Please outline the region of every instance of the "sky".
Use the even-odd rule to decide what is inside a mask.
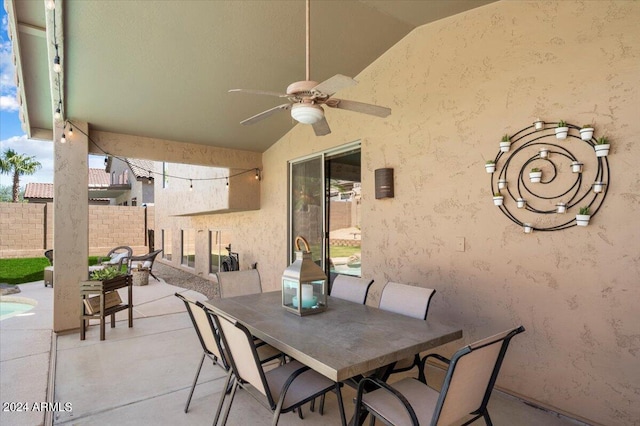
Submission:
[[[21,127],[19,116],[19,107],[16,96],[15,76],[15,70],[12,60],[12,48],[8,33],[8,19],[4,7],[0,4],[0,152],[4,153],[5,149],[12,149],[19,154],[32,156],[42,164],[42,168],[34,175],[23,175],[20,180],[20,185],[23,189],[29,182],[53,183],[53,172],[54,168],[53,153],[53,141],[32,140],[28,139],[26,133]],[[89,167],[96,168],[104,168],[104,156],[89,156]],[[13,185],[12,175],[0,174],[0,185]]]

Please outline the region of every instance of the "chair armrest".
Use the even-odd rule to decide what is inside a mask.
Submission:
[[[359,382],[355,406],[355,418],[354,424],[359,424],[360,418],[360,407],[362,404],[362,397],[366,383],[371,383],[380,389],[389,393],[397,399],[404,405],[411,419],[413,426],[418,426],[419,423],[415,412],[408,400],[398,391],[386,383],[379,379],[371,377],[365,377]]]
[[[418,380],[423,383],[428,385],[426,380],[425,369],[426,368],[428,359],[432,357],[447,365],[448,366],[451,361],[447,358],[441,355],[433,353],[434,354],[429,354],[425,356],[420,360],[419,369],[419,375]],[[434,367],[442,368],[441,367],[436,364],[430,364]]]

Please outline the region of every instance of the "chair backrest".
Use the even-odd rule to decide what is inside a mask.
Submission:
[[[133,251],[130,246],[118,246],[109,251],[107,257],[109,257],[108,263],[114,265],[118,264],[119,265],[128,264],[128,260],[132,257]]]
[[[333,282],[330,296],[350,301],[361,304],[365,304],[368,291],[374,280],[367,279],[346,275],[338,275]]]
[[[164,250],[160,249],[140,256],[134,256],[130,257],[130,262],[132,266],[137,262],[142,262],[141,267],[152,269],[155,259],[159,253]]]
[[[252,335],[244,326],[238,323],[234,319],[208,311],[214,319],[219,330],[223,344],[227,351],[228,357],[228,361],[235,375],[242,381],[249,383],[260,392],[266,396],[272,408],[274,408],[275,404],[271,395],[259,358]]]
[[[424,320],[426,320],[429,305],[432,298],[436,291],[433,289],[414,286],[392,282],[388,282],[383,289],[379,305],[380,309]]]
[[[525,331],[524,327],[520,326],[481,340],[458,350],[453,356],[446,375],[431,425],[441,425],[458,424],[471,413],[484,411],[488,402],[511,338],[517,334]]]
[[[261,293],[262,291],[260,276],[257,269],[248,269],[250,270],[236,271],[228,271],[216,273],[217,278],[220,290],[220,294],[221,298],[225,298],[243,295]]]
[[[206,309],[202,304],[179,293],[174,294],[184,302],[202,347],[205,352],[218,358],[226,365],[226,360],[221,349],[219,337],[215,326],[212,319],[208,314]]]
[[[53,249],[49,249],[44,252],[44,256],[49,260],[51,266],[53,266],[53,262],[54,258]]]

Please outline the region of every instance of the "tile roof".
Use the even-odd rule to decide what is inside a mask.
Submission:
[[[153,171],[154,168],[153,161],[148,160],[134,159],[128,158],[124,160],[126,161],[130,167],[136,178],[149,178],[149,171]],[[153,179],[153,173],[152,175]]]
[[[110,187],[110,177],[108,173],[103,169],[89,168],[88,178],[89,188],[102,187]]]
[[[27,183],[25,190],[24,197],[26,199],[53,199],[54,188],[52,183]]]

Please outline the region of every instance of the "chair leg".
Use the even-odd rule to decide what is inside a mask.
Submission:
[[[226,425],[227,421],[236,391],[239,384],[239,380],[234,380],[233,386],[232,389],[227,407],[223,415],[222,422],[222,426]],[[215,422],[213,426],[217,426]],[[215,420],[217,421],[217,417]],[[231,375],[231,370],[230,373]]]
[[[336,383],[336,387],[335,390],[337,398],[338,405],[341,418],[342,426],[347,426],[346,418],[340,385],[339,383]],[[321,403],[322,405],[324,404],[324,400],[325,394],[323,394]]]
[[[296,409],[296,410],[298,414],[298,416],[300,419],[304,419],[302,411],[302,406],[301,406]]]
[[[486,422],[487,426],[491,426],[493,425],[491,419],[489,415],[488,410],[485,410],[484,414],[483,414],[485,422]]]
[[[320,401],[319,414],[322,415],[324,414],[324,410],[325,398],[326,394],[323,394],[321,397]]]
[[[310,411],[313,412],[315,411],[315,397],[310,403]]]
[[[221,395],[221,396],[215,416],[213,425],[216,425],[220,416],[226,396],[227,390],[231,384],[233,373],[231,369],[230,369],[227,376],[224,386],[224,390]],[[233,385],[235,387],[235,379]],[[226,415],[225,417],[225,423],[226,421]]]
[[[204,351],[198,368],[194,379],[192,387],[190,391],[184,411],[187,414],[188,410],[197,381],[205,358],[205,355]]]

